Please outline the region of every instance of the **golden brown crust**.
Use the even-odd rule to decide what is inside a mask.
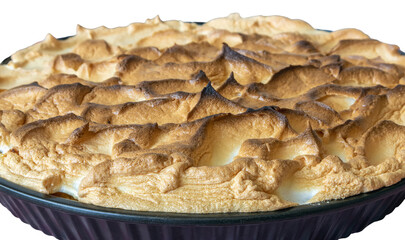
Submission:
[[[0,176],[40,192],[66,194],[80,201],[103,206],[137,210],[200,213],[269,211],[319,201],[344,198],[394,184],[405,177],[405,112],[404,83],[405,57],[399,54],[397,47],[371,39],[359,30],[347,29],[331,32],[319,31],[302,21],[279,16],[242,18],[234,14],[225,18],[215,19],[203,25],[173,21],[164,22],[157,18],[115,29],[104,28],[88,29],[78,26],[77,35],[62,41],[48,35],[45,40],[14,54],[10,63],[0,67]]]

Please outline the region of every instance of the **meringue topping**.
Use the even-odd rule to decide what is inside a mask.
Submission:
[[[405,97],[405,58],[396,46],[380,42],[355,29],[346,29],[330,32],[317,30],[304,21],[278,16],[261,16],[245,18],[235,14],[212,20],[202,25],[177,21],[161,21],[159,17],[124,27],[87,29],[78,25],[76,36],[61,41],[49,35],[42,41],[15,53],[8,65],[0,65],[0,177],[43,193],[69,196],[79,201],[101,206],[134,210],[196,213],[269,211],[322,201],[344,198],[394,184],[405,178]]]

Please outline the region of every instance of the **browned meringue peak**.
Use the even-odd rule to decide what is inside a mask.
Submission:
[[[92,89],[91,87],[83,85],[79,83],[74,83],[76,84],[60,85],[56,86],[48,90],[36,103],[34,107],[27,111],[27,114],[30,122],[31,121],[42,119],[63,115],[67,113],[75,113],[79,116],[83,109],[81,104],[85,95],[89,93]]]
[[[24,113],[18,110],[0,110],[0,150],[1,154],[6,152],[10,150],[10,134],[25,124],[26,117]]]
[[[250,86],[251,92],[260,92],[268,94],[273,97],[280,98],[291,98],[296,97],[306,92],[312,88],[321,85],[332,82],[336,80],[330,73],[336,71],[334,67],[323,67],[319,68],[311,65],[307,65],[303,66],[292,66],[285,68],[273,75],[271,79],[266,84],[256,83]],[[315,82],[314,79],[318,79]]]
[[[343,123],[343,120],[337,112],[329,106],[323,103],[316,101],[302,101],[304,102],[299,102],[295,105],[295,109],[299,111],[303,111],[304,112],[310,116],[320,121],[324,124],[328,126],[335,126],[340,124]]]
[[[338,78],[339,78],[338,84],[342,85],[355,86],[365,86],[365,87],[369,86],[382,85],[388,87],[393,87],[399,84],[400,80],[403,75],[403,72],[401,75],[397,74],[391,74],[377,68],[368,67],[364,67],[354,66],[355,67],[344,68],[340,73]]]
[[[369,59],[373,59],[380,58],[387,63],[397,64],[401,65],[405,65],[405,56],[400,55],[399,47],[394,45],[386,44],[374,39],[346,39],[340,41],[330,52],[329,54],[337,54],[344,58],[350,56],[356,55],[365,57]]]
[[[353,67],[353,66],[366,67],[376,68],[380,70],[381,70],[400,78],[404,76],[404,66],[397,64],[388,63],[384,62],[382,58],[369,59],[365,57],[356,55],[351,55],[353,56],[348,56],[344,58],[343,65],[344,68]]]
[[[103,105],[114,105],[123,104],[129,102],[137,102],[144,101],[150,98],[149,93],[145,92],[145,90],[138,86],[124,85],[112,85],[110,86],[98,86],[94,87],[91,91],[84,96],[81,104],[91,103]]]
[[[82,58],[86,60],[95,60],[97,61],[110,58],[118,53],[113,53],[115,52],[119,52],[119,50],[113,50],[111,45],[104,40],[100,39],[90,39],[81,42],[76,45],[72,51],[72,53],[74,53],[78,55]]]
[[[283,109],[280,111],[284,113],[291,122],[293,128],[298,132],[302,132],[308,122],[316,129],[326,128],[335,126],[343,123],[343,117],[331,107],[321,102],[315,101],[300,101],[295,104],[295,110],[289,109]],[[350,111],[348,111],[345,118],[350,118]]]
[[[234,46],[239,44],[243,42],[244,41],[244,37],[242,34],[228,31],[220,29],[211,28],[204,24],[204,25],[201,26],[201,32],[203,36],[202,38],[203,40],[220,49],[224,43],[225,43],[233,47]]]
[[[141,40],[137,43],[138,47],[143,47],[156,46],[160,49],[164,49],[171,48],[174,46],[179,45],[189,46],[198,45],[206,50],[209,56],[218,51],[221,47],[224,42],[232,46],[233,46],[242,42],[243,40],[242,36],[238,33],[232,33],[227,31],[210,28],[206,26],[199,26],[195,29],[190,31],[174,30],[172,29],[155,32],[152,36],[145,38]],[[203,54],[199,58],[206,56],[208,56]],[[164,39],[164,41],[160,40]]]
[[[381,99],[380,104],[376,109],[381,110],[379,116],[379,120],[389,120],[394,122],[397,124],[401,125],[405,125],[404,109],[405,103],[404,97],[403,97],[405,93],[405,86],[403,85],[399,85],[394,88],[390,90],[386,93],[387,104],[385,108],[382,106],[385,102],[384,98]]]
[[[312,54],[319,53],[319,52],[314,46],[311,42],[308,41],[303,39],[304,40],[301,40],[297,41],[288,48],[286,48],[287,51],[292,53],[305,54]]]
[[[1,110],[0,113],[0,126],[5,128],[4,130],[11,132],[17,129],[23,125],[25,124],[26,117],[24,113],[18,110]]]
[[[160,49],[156,47],[149,46],[141,47],[137,47],[126,51],[125,54],[132,55],[136,55],[145,59],[155,61],[159,64],[171,62],[178,62],[201,61],[208,61],[212,60],[217,56],[219,52],[223,42],[233,42],[231,41],[227,41],[225,36],[217,31],[213,31],[213,33],[206,37],[205,41],[200,40],[197,42],[193,42],[182,45],[181,44],[177,44]],[[217,39],[213,39],[215,34]],[[214,41],[218,41],[218,43],[212,42]],[[210,43],[206,41],[211,40]]]
[[[137,46],[142,47],[154,46],[158,46],[159,49],[166,48],[170,47],[177,44],[180,45],[184,45],[189,43],[198,41],[199,39],[197,35],[190,31],[183,31],[175,29],[164,29],[166,30],[157,31],[153,33],[153,34],[149,36],[144,38],[137,42]],[[165,41],[161,41],[161,39],[165,39]]]
[[[189,80],[177,79],[169,79],[153,81],[144,81],[135,86],[137,86],[145,91],[152,96],[156,96],[156,97],[180,91],[191,93],[200,92],[203,88],[207,86],[210,81],[202,70],[191,79]]]
[[[336,115],[333,113],[338,113],[338,119],[344,121],[352,118],[352,106],[356,103],[357,99],[357,98],[351,96],[345,95],[339,95],[335,94],[337,95],[328,95],[320,99],[315,103],[322,103],[334,110],[332,111],[326,108],[322,108],[332,113],[335,117]],[[341,121],[337,121],[335,124],[340,122]],[[310,114],[312,116],[316,116],[311,114]],[[323,104],[319,104],[317,105],[321,105]]]
[[[228,78],[217,90],[218,93],[222,96],[235,102],[237,102],[236,98],[241,98],[244,94],[244,93],[247,89],[247,87],[242,85],[238,83],[234,77],[234,75],[232,71],[230,75]],[[252,106],[247,105],[250,107]]]
[[[308,127],[310,125],[314,129],[323,129],[328,127],[325,123],[320,120],[313,117],[302,111],[285,108],[280,108],[278,111],[285,116],[286,116],[291,127],[296,133],[301,133],[305,131]]]
[[[370,94],[383,94],[385,88],[381,86],[379,87],[372,87],[368,88],[341,86],[333,84],[326,84],[313,88],[304,94],[294,98],[280,99],[270,96],[265,93],[260,92],[256,90],[255,86],[251,86],[246,91],[242,86],[238,92],[243,92],[243,96],[233,100],[244,106],[252,108],[259,108],[264,106],[273,105],[283,108],[288,108],[292,109],[296,108],[297,104],[310,101],[316,101],[321,102],[327,105],[343,116],[340,116],[345,119],[350,118],[351,111],[349,111],[352,106],[360,96],[364,96]],[[237,87],[233,87],[233,91],[236,91]],[[231,93],[232,89],[229,90]]]
[[[307,41],[307,39],[304,35],[294,32],[284,32],[272,36],[271,38],[273,43],[281,48],[283,48],[286,52],[302,54],[315,54],[320,52],[315,48],[311,42]]]
[[[388,91],[386,94],[380,95],[368,95],[360,99],[353,110],[353,114],[352,118],[361,122],[355,127],[360,127],[364,131],[368,129],[376,124],[382,120],[389,120],[393,121],[398,124],[404,125],[405,121],[404,117],[402,116],[404,103],[403,97],[404,89],[402,85],[398,85],[400,86]]]
[[[259,16],[247,18],[243,18],[238,14],[232,14],[225,18],[219,18],[208,21],[205,25],[218,29],[223,29],[228,31],[241,33],[248,34],[259,34],[268,36],[272,36],[279,33],[288,32],[304,33],[309,31],[314,31],[314,29],[307,23],[301,20],[290,19],[285,17],[277,16]]]
[[[241,43],[234,46],[233,47],[237,49],[243,50],[249,53],[253,53],[261,51],[269,53],[278,54],[285,54],[285,50],[281,47],[277,46],[274,42],[271,37],[263,35],[253,34],[255,35],[243,35],[243,40]]]
[[[365,117],[365,116],[369,117],[371,113],[370,110],[373,109],[373,102],[378,101],[377,99],[383,100],[384,97],[376,97],[379,95],[385,96],[390,90],[380,85],[371,87],[349,87],[334,85],[320,87],[317,96],[311,96],[316,100],[325,104],[329,106],[337,112],[338,112],[342,120],[354,119],[361,116]]]
[[[306,129],[308,121],[314,129],[322,129],[336,126],[349,119],[354,119],[360,116],[368,116],[372,113],[362,110],[370,107],[370,99],[378,98],[373,95],[383,95],[387,93],[388,89],[382,86],[366,87],[357,87],[341,86],[333,84],[326,84],[314,88],[301,96],[291,99],[278,99],[267,97],[263,95],[255,95],[251,92],[245,93],[243,100],[237,100],[241,105],[253,108],[257,108],[264,105],[273,105],[281,107],[280,112],[286,115],[294,130],[300,133]],[[368,94],[373,96],[365,98]]]
[[[348,39],[358,40],[367,39],[370,37],[358,29],[348,28],[347,29],[343,29],[330,32],[326,31],[319,30],[315,32],[310,32],[305,35],[307,40],[313,43],[315,48],[319,50],[322,53],[326,55],[331,55],[330,52],[340,41]]]
[[[135,47],[135,48],[128,50],[123,54],[128,55],[135,55],[147,60],[153,60],[151,61],[158,59],[161,55],[162,54],[160,50],[158,48],[154,47]]]
[[[0,109],[5,110],[10,110],[14,109],[19,110],[24,112],[29,110],[33,108],[38,101],[47,93],[47,89],[38,85],[39,84],[35,82],[27,85],[22,85],[0,93]]]
[[[55,59],[54,64],[53,66],[55,70],[61,72],[66,71],[70,71],[74,72],[78,71],[79,67],[86,61],[79,55],[74,53],[66,53],[68,54],[64,54],[58,55]]]
[[[79,55],[72,53],[60,55],[55,58],[53,67],[55,73],[61,73],[74,74],[83,79],[88,80],[94,82],[100,82],[115,76],[114,73],[116,68],[119,61],[117,57],[111,58],[107,60],[103,60],[95,62],[91,62],[83,59]]]
[[[285,68],[291,65],[306,65],[308,62],[308,58],[306,55],[288,54],[278,54],[270,53],[266,51],[253,51],[242,49],[235,49],[237,52],[245,56],[253,59],[257,61],[265,64],[272,67],[275,72],[277,72],[284,68]]]
[[[221,52],[214,60],[206,62],[169,63],[161,65],[141,58],[133,55],[127,56],[119,63],[118,68],[117,76],[121,78],[126,84],[135,84],[143,81],[152,80],[159,80],[171,78],[178,79],[189,79],[200,71],[204,71],[213,84],[214,86],[219,85],[225,81],[231,72],[234,72],[237,79],[240,78],[241,84],[246,84],[254,82],[267,82],[270,77],[273,73],[273,70],[268,66],[257,61],[242,55],[232,50],[228,45],[224,44]],[[255,74],[251,74],[252,70]]]
[[[52,74],[48,77],[44,79],[39,81],[39,85],[44,86],[42,87],[50,88],[54,87],[58,85],[70,84],[79,83],[83,85],[92,86],[110,86],[123,84],[119,78],[115,77],[110,78],[105,80],[101,82],[94,82],[85,80],[80,78],[73,74],[65,74],[61,73],[59,74]]]
[[[177,45],[177,44],[166,49],[163,52],[154,62],[158,64],[162,64],[170,62],[182,63],[191,62],[205,62],[214,60],[218,55],[220,53],[220,49],[212,45],[207,42],[201,42],[199,43],[194,42],[184,45]]]
[[[375,86],[367,88],[359,87],[346,86],[342,86],[334,84],[327,84],[318,86],[310,90],[303,95],[306,99],[316,100],[324,103],[329,105],[330,104],[332,108],[339,112],[346,109],[356,101],[359,97],[372,94],[375,95],[383,94],[386,92],[386,88],[381,86]],[[351,98],[351,101],[349,100],[350,105],[343,107],[344,103],[339,101],[338,97],[344,97]],[[334,107],[335,105],[338,106],[336,110]]]
[[[307,128],[307,130],[296,137],[288,139],[284,141],[274,138],[264,139],[266,138],[258,139],[250,139],[244,142],[243,143],[239,152],[238,157],[256,158],[268,160],[279,159],[299,160],[300,158],[304,159],[309,156],[313,156],[319,159],[322,155],[322,148],[321,141],[317,135],[313,132],[311,128]],[[309,163],[303,162],[301,163],[305,165]]]
[[[209,82],[207,86],[196,96],[200,95],[198,101],[187,115],[187,121],[191,121],[202,118],[204,117],[222,113],[229,113],[236,114],[244,112],[248,109],[235,103],[229,100],[218,93],[211,85]]]
[[[312,65],[318,67],[326,67],[330,68],[331,74],[337,77],[339,68],[343,63],[338,55],[333,55],[327,56],[319,54],[311,54],[307,55],[303,54],[279,53],[276,54],[265,51],[257,50],[257,52],[246,50],[241,49],[236,51],[240,53],[256,60],[270,66],[277,72],[285,68],[292,66],[297,66]]]
[[[267,138],[271,137],[275,138],[284,139],[295,135],[288,124],[287,119],[272,108],[264,108],[257,110],[248,110],[246,113],[235,116],[227,115],[229,117],[223,117],[211,124],[207,126],[208,135],[203,140],[202,148],[206,144],[210,145],[212,149],[204,149],[205,153],[197,165],[203,165],[214,166],[227,164],[232,161],[234,157],[238,155],[239,150],[245,140],[255,138]]]
[[[26,142],[30,144],[33,142],[44,142],[42,143],[50,142],[63,143],[69,136],[74,130],[86,124],[85,120],[73,114],[69,114],[67,115],[59,116],[43,120],[40,120],[26,124],[12,133],[12,144],[16,146],[22,147]]]
[[[224,43],[222,50],[222,54],[217,58],[219,59],[223,58],[226,62],[227,66],[235,76],[238,80],[240,84],[245,85],[250,83],[254,83],[258,82],[263,83],[267,83],[271,77],[274,73],[274,70],[269,66],[259,62],[251,58],[245,56],[235,51],[226,44]]]
[[[402,117],[404,105],[405,105],[405,100],[403,96],[405,93],[405,85],[399,85],[394,88],[387,91],[386,96],[387,94],[387,99],[390,105],[395,107],[399,110],[398,111],[399,114],[396,114],[396,117]],[[402,118],[402,119],[405,123],[405,119]]]
[[[180,92],[169,94],[163,98],[159,98],[143,101],[135,102],[133,101],[122,104],[114,105],[91,104],[82,111],[82,116],[91,121],[106,124],[143,124],[155,122],[159,124],[170,123],[179,123],[194,120],[212,115],[222,113],[231,113],[235,114],[243,112],[247,109],[240,106],[223,97],[215,91],[210,84],[197,94]],[[125,97],[117,100],[127,100]],[[120,85],[121,90],[126,88]]]
[[[168,98],[161,98],[138,102],[130,102],[122,104],[114,105],[88,104],[85,107],[81,115],[88,120],[99,123],[119,125],[122,124],[144,124],[154,122],[161,124],[172,122],[178,123],[186,121],[186,114],[193,108],[189,105],[194,105],[197,100],[194,96],[194,94],[176,93],[176,97]],[[161,118],[162,114],[166,114],[164,118]]]

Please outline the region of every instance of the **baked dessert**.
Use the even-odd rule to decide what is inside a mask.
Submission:
[[[0,177],[44,193],[58,195],[101,206],[135,210],[198,213],[270,211],[315,202],[344,198],[394,184],[405,177],[405,97],[404,59],[398,47],[380,42],[355,29],[345,29],[333,32],[316,30],[305,22],[278,16],[242,18],[234,14],[227,17],[212,20],[202,25],[177,21],[162,21],[156,18],[124,27],[88,29],[78,26],[76,35],[65,40],[58,40],[50,35],[43,41],[15,53],[9,63],[0,66],[0,147]]]

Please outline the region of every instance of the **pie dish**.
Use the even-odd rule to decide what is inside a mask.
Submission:
[[[403,105],[405,59],[397,47],[371,39],[359,30],[347,29],[331,32],[316,30],[303,21],[274,16],[242,19],[237,14],[200,24],[175,21],[163,22],[158,18],[116,29],[99,28],[91,30],[78,27],[77,35],[63,41],[49,36],[43,41],[14,54],[8,63],[0,68],[0,93],[2,157],[0,163],[0,177],[6,179],[3,190],[9,193],[28,192],[38,200],[40,194],[27,189],[63,197],[58,200],[74,209],[96,205],[109,208],[108,212],[122,212],[110,208],[163,213],[172,225],[196,223],[189,219],[193,214],[220,213],[237,212],[225,217],[234,232],[236,222],[257,225],[263,218],[270,224],[271,215],[268,211],[290,208],[286,212],[312,209],[312,213],[299,219],[316,215],[318,203],[358,195],[353,199],[367,198],[380,206],[383,198],[378,193],[385,192],[384,199],[392,201],[389,206],[368,220],[376,221],[400,203],[404,174],[405,135]],[[354,228],[326,238],[340,237],[362,228]],[[245,221],[250,212],[266,212],[253,214],[253,222]],[[174,219],[182,213],[188,216],[178,222]],[[345,213],[354,212],[346,206]],[[9,181],[26,187],[17,187]],[[376,191],[369,195],[361,193]]]

